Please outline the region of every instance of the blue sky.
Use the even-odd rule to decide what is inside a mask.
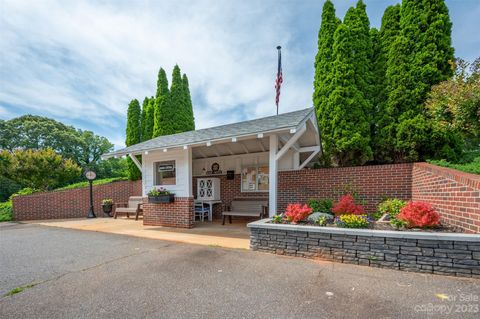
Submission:
[[[282,45],[284,82],[281,95],[280,112],[286,112],[311,106],[314,58],[323,0],[295,1],[233,1],[43,1],[0,0],[0,119],[7,119],[28,113],[46,116],[107,137],[114,143],[116,148],[123,147],[127,104],[135,97],[141,102],[144,97],[155,94],[157,72],[160,66],[166,69],[169,77],[176,62],[189,77],[197,128],[201,128],[275,114],[274,81],[276,69],[276,45]],[[480,54],[480,21],[480,0],[449,0],[447,3],[453,23],[453,43],[456,55],[471,61]],[[371,25],[378,28],[385,8],[399,0],[366,0]],[[337,15],[342,19],[348,7],[355,4],[355,0],[335,0]]]

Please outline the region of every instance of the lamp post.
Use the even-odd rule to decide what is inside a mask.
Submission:
[[[93,197],[93,179],[94,181],[96,177],[96,173],[92,170],[88,169],[84,174],[89,183],[90,199],[90,206],[87,218],[96,218],[96,216],[94,212]]]

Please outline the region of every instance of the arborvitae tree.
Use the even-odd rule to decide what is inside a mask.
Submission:
[[[387,109],[397,122],[392,124],[387,129],[394,143],[393,157],[395,161],[408,161],[420,160],[431,155],[431,141],[421,136],[433,134],[431,123],[424,118],[424,103],[431,86],[449,78],[452,74],[450,63],[453,59],[453,49],[451,45],[451,24],[447,8],[443,0],[404,0],[402,4],[400,23],[401,32],[389,50],[386,75],[388,86],[388,93]],[[449,137],[442,133],[437,136],[445,136],[444,147],[452,141]],[[417,134],[412,134],[413,129]]]
[[[387,110],[387,100],[388,96],[386,72],[387,70],[387,61],[390,49],[400,31],[400,11],[401,7],[399,4],[387,7],[382,18],[382,21],[379,33],[374,29],[370,31],[373,46],[372,65],[373,84],[372,89],[372,100],[374,112],[374,121],[376,124],[372,134],[374,157],[375,161],[381,163],[390,162],[394,159],[391,157],[394,143],[392,133],[392,123],[396,120],[392,118],[393,114]]]
[[[183,84],[180,69],[176,64],[172,73],[172,81],[168,97],[160,110],[160,135],[166,135],[173,134],[185,131],[184,127],[185,125],[186,113],[185,109]]]
[[[126,139],[125,143],[127,147],[141,142],[141,111],[139,101],[135,99],[130,102],[128,109],[127,116]],[[141,178],[141,172],[132,160],[128,157],[128,162],[129,180],[136,180]]]
[[[366,7],[362,0],[357,1],[356,8],[351,7],[347,12],[344,19],[344,23],[349,29],[351,45],[352,62],[354,69],[355,84],[359,92],[364,95],[365,105],[364,113],[369,124],[371,133],[369,135],[373,133],[374,123],[372,104],[372,97],[373,93],[372,88],[372,82],[373,82],[371,61],[372,55],[372,44],[370,36],[370,23],[366,11]]]
[[[323,5],[321,25],[318,36],[318,51],[314,62],[315,74],[314,84],[313,103],[316,110],[320,131],[331,131],[332,128],[328,116],[331,110],[327,109],[327,101],[332,88],[330,84],[333,74],[332,64],[334,59],[333,55],[334,33],[341,21],[336,17],[333,3],[328,0]],[[330,145],[325,139],[322,139],[324,164],[328,165]]]
[[[182,78],[183,86],[183,91],[184,89],[183,95],[185,106],[186,114],[185,131],[195,130],[195,125],[193,109],[190,91],[189,88],[189,83],[186,74],[183,74]]]
[[[148,99],[148,104],[146,110],[146,115],[144,131],[142,137],[143,141],[148,140],[152,138],[153,136],[154,121],[155,121],[154,117],[155,103],[155,99],[153,96]]]
[[[149,103],[149,98],[147,97],[145,97],[142,104],[141,117],[141,141],[144,141],[150,139],[147,137],[146,128],[146,116],[147,110]]]
[[[162,124],[169,121],[166,119],[162,119],[162,115],[168,114],[162,110],[166,108],[166,103],[169,95],[168,82],[166,74],[163,68],[160,68],[158,75],[156,97],[155,95],[154,116],[154,123],[152,137],[156,137],[161,135],[165,135],[163,132]]]
[[[356,62],[352,55],[355,45],[352,37],[355,32],[350,32],[348,25],[342,24],[337,29],[334,36],[333,54],[335,58],[333,65],[333,76],[331,80],[332,92],[329,96],[326,108],[330,111],[325,114],[321,114],[323,120],[329,122],[329,126],[322,131],[322,137],[329,148],[333,163],[340,166],[361,165],[371,159],[372,153],[369,145],[370,139],[369,125],[364,112],[368,105],[363,93],[357,88],[355,76]]]

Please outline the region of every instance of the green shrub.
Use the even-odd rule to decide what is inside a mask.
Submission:
[[[334,200],[326,198],[328,199],[310,199],[308,202],[308,206],[312,208],[313,212],[321,212],[326,213],[333,214],[331,210],[333,206],[333,201]]]
[[[13,217],[13,210],[12,199],[14,196],[21,195],[28,195],[33,193],[37,191],[36,190],[29,188],[24,188],[17,192],[17,193],[13,194],[9,197],[8,201],[1,203],[0,204],[0,222],[7,221],[11,221]]]
[[[272,218],[272,222],[275,223],[282,223],[283,219],[283,216],[279,214],[280,215],[274,215]]]
[[[9,201],[1,203],[0,204],[0,222],[8,221],[12,220],[12,203],[9,199]]]
[[[378,211],[383,214],[389,214],[391,218],[392,217],[395,217],[399,214],[401,209],[406,205],[406,202],[402,200],[398,199],[387,199],[380,203],[378,207]]]
[[[317,220],[316,219],[315,224],[319,225],[320,226],[326,226],[328,221],[328,218],[324,215],[320,215],[322,216],[319,216]]]
[[[6,201],[13,194],[18,191],[22,188],[20,184],[19,184],[13,180],[4,176],[0,176],[0,202]]]
[[[390,223],[393,227],[398,228],[404,227],[406,223],[403,221],[396,218],[398,214],[399,214],[401,210],[406,204],[406,202],[402,200],[398,199],[387,199],[379,204],[378,209],[379,212],[383,214],[389,214],[390,218]]]

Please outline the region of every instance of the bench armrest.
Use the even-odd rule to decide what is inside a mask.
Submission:
[[[137,207],[137,211],[143,211],[143,203],[138,203]]]

